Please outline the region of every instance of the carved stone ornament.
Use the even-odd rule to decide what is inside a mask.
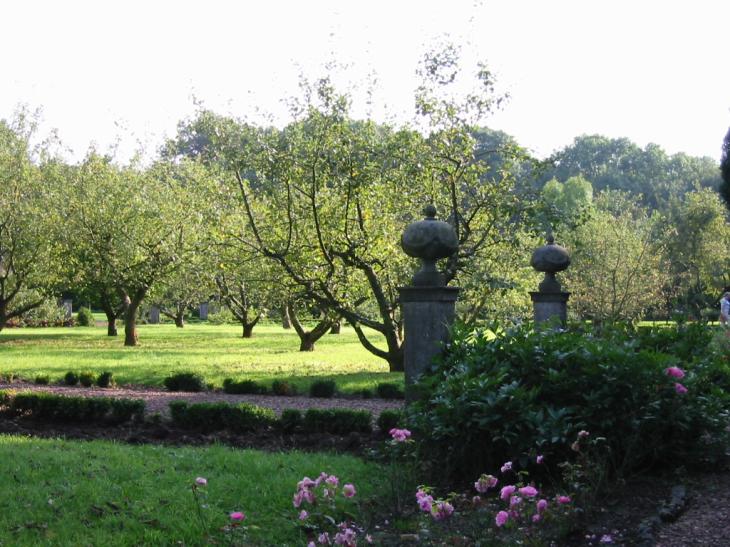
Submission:
[[[405,229],[401,238],[401,246],[407,255],[422,260],[422,267],[414,276],[412,282],[414,286],[445,286],[444,277],[436,270],[436,261],[450,256],[458,250],[458,240],[453,227],[449,223],[436,219],[436,208],[432,205],[427,205],[423,211],[426,216],[423,220],[411,223]]]
[[[536,270],[545,273],[545,277],[539,285],[540,292],[561,292],[562,288],[555,275],[557,272],[564,271],[570,264],[570,258],[567,250],[563,247],[554,243],[553,233],[549,233],[547,239],[547,244],[540,247],[534,251],[531,260],[531,266]]]

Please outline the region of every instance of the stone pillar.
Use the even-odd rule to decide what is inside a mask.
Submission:
[[[537,292],[529,292],[533,303],[534,320],[536,325],[548,322],[554,322],[563,328],[567,323],[567,303],[570,293],[562,291],[562,287],[556,277],[556,273],[565,270],[570,264],[570,258],[566,249],[554,243],[553,234],[549,233],[547,239],[547,244],[535,250],[531,259],[531,265],[538,271],[546,273],[543,281],[539,284]]]
[[[450,327],[454,319],[458,288],[445,286],[444,277],[436,268],[437,259],[449,257],[458,250],[458,239],[452,226],[435,218],[436,209],[430,205],[424,209],[425,219],[408,225],[401,238],[401,246],[407,255],[421,259],[422,267],[413,277],[411,286],[399,288],[404,330],[404,364],[407,402],[412,402],[420,397],[415,385],[421,375],[430,370],[433,361],[442,351],[448,340]]]
[[[449,330],[455,316],[455,305],[459,291],[457,287],[437,286],[433,287],[403,287],[399,288],[404,327],[404,360],[406,391],[406,399],[409,403],[419,397],[414,385],[423,373],[429,371],[434,360],[442,351],[449,338]]]
[[[153,305],[150,309],[149,316],[149,323],[152,324],[159,324],[160,322],[160,308],[157,306]]]
[[[209,304],[208,302],[204,302],[200,304],[199,309],[199,318],[202,320],[206,320],[208,319],[209,309]]]
[[[71,318],[73,313],[72,306],[73,302],[72,299],[66,298],[65,297],[62,301],[61,306],[63,308],[64,312],[65,319],[69,319]]]
[[[530,293],[533,305],[534,320],[536,324],[553,321],[558,321],[561,326],[565,326],[567,319],[567,302],[571,293],[565,292],[543,292],[537,291]]]

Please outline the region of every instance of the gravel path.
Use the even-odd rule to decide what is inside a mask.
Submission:
[[[241,403],[245,402],[272,409],[279,415],[283,409],[294,409],[305,410],[311,408],[323,409],[332,408],[346,408],[371,411],[375,418],[385,409],[403,409],[403,401],[384,400],[377,398],[370,399],[348,398],[312,398],[304,396],[236,395],[219,392],[201,392],[197,393],[181,392],[171,392],[138,386],[124,386],[106,389],[93,387],[43,386],[31,383],[17,382],[10,384],[0,382],[0,389],[6,389],[40,391],[69,396],[127,398],[145,400],[147,414],[159,413],[164,415],[168,413],[168,405],[170,401],[181,400],[192,403],[211,402]]]

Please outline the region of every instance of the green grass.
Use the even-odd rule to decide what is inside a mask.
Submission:
[[[403,373],[389,373],[387,363],[371,354],[362,347],[352,329],[343,327],[341,335],[326,335],[318,341],[314,352],[298,352],[299,340],[295,333],[275,325],[256,326],[253,338],[243,339],[238,325],[211,325],[202,324],[187,324],[182,330],[168,324],[139,326],[139,347],[129,348],[123,347],[123,332],[117,337],[107,337],[105,327],[45,328],[6,329],[0,333],[0,374],[12,373],[31,380],[39,375],[48,375],[52,381],[60,379],[68,370],[101,372],[111,370],[117,383],[132,384],[161,385],[163,379],[174,372],[193,371],[203,376],[207,382],[220,386],[225,378],[250,379],[269,384],[276,379],[286,379],[305,392],[313,379],[334,379],[341,390],[347,392],[374,388],[378,382],[403,382]]]
[[[359,493],[353,500],[369,499],[384,488],[382,471],[378,466],[347,456],[296,453],[274,454],[215,446],[204,448],[175,448],[163,446],[130,446],[106,442],[79,442],[34,439],[0,434],[0,545],[176,545],[206,545],[191,490],[192,482],[199,476],[208,480],[205,516],[213,529],[218,530],[228,522],[228,514],[233,511],[246,512],[250,545],[305,545],[304,536],[295,525],[297,510],[291,505],[296,483],[304,476],[314,477],[323,471],[335,474],[344,482],[354,483]],[[349,509],[358,510],[354,502]]]

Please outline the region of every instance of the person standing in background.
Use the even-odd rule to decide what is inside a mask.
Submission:
[[[725,292],[722,297],[720,301],[720,315],[719,320],[720,324],[726,328],[730,328],[730,292]]]

